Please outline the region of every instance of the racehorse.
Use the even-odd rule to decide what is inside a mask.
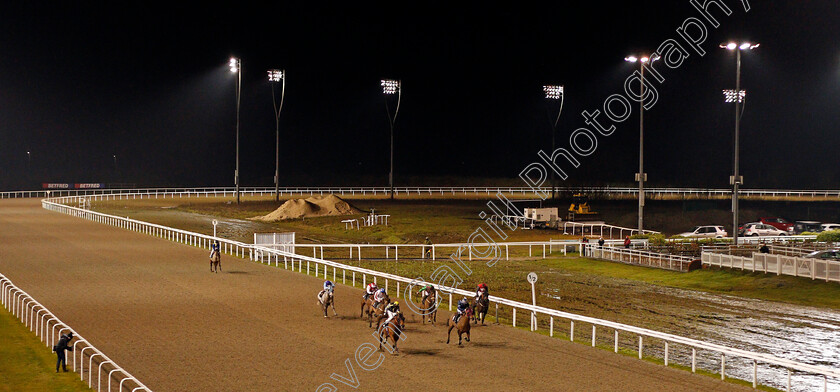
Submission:
[[[372,329],[372,321],[374,316],[378,317],[379,315],[383,314],[385,306],[391,303],[389,296],[385,294],[382,300],[374,308],[374,299],[372,295],[367,298],[362,300],[360,312],[360,318],[368,317],[369,325]]]
[[[220,256],[220,252],[214,251],[212,251],[210,257],[210,268],[211,272],[216,272],[221,271]]]
[[[437,293],[432,289],[429,294],[425,299],[421,300],[421,321],[424,325],[427,317],[430,322],[431,322],[433,326],[436,321],[437,308],[436,297]]]
[[[324,313],[324,318],[328,317],[327,312],[328,308],[331,306],[335,316],[337,315],[334,304],[334,294],[332,290],[327,290],[321,292],[318,296],[318,302],[322,309]]]
[[[450,337],[452,329],[457,327],[457,331],[459,339],[459,344],[461,346],[462,334],[466,334],[465,340],[470,343],[470,318],[472,315],[472,308],[467,308],[465,312],[459,319],[457,325],[454,321],[454,316],[448,319],[448,326],[447,345],[450,341]]]
[[[387,323],[381,326],[377,325],[377,331],[379,331],[379,349],[382,350],[382,342],[387,345],[389,337],[393,342],[393,353],[398,353],[397,343],[400,338],[400,336],[405,327],[405,319],[401,311],[399,312]]]
[[[489,310],[489,295],[486,293],[482,293],[478,300],[472,305],[474,323],[477,324],[480,319],[482,325],[484,325],[484,321],[488,310]]]

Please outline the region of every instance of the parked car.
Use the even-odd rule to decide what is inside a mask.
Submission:
[[[821,222],[813,221],[796,221],[794,228],[794,234],[800,234],[804,232],[818,232],[822,231]]]
[[[744,225],[743,236],[784,236],[789,234],[789,233],[767,224],[757,223],[752,223]]]
[[[682,237],[693,238],[723,238],[729,235],[724,229],[723,226],[697,226],[690,232],[685,232],[678,235]]]
[[[825,223],[821,224],[822,231],[840,230],[840,224],[836,223]]]
[[[806,258],[814,258],[828,260],[836,260],[840,261],[840,249],[835,249],[831,250],[825,250],[815,251],[804,256]]]
[[[763,217],[758,219],[760,223],[767,224],[782,230],[786,231],[791,235],[794,231],[794,224],[782,218],[776,217]]]

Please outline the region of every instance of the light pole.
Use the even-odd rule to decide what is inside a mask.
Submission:
[[[720,45],[721,48],[736,52],[736,90],[724,91],[725,102],[735,102],[735,122],[734,145],[734,166],[733,175],[730,179],[730,183],[733,187],[732,198],[733,226],[733,244],[738,245],[738,223],[739,205],[738,201],[739,187],[743,180],[739,173],[739,138],[741,111],[741,107],[745,98],[745,93],[740,87],[741,51],[746,50],[751,50],[756,48],[760,45],[746,42],[737,45],[734,41],[729,43]]]
[[[114,153],[113,155],[113,157],[115,172],[115,177],[117,177],[117,181],[119,181],[117,161],[117,157]]]
[[[544,85],[543,89],[546,99],[559,101],[559,107],[557,115],[555,119],[552,123],[552,154],[555,150],[556,130],[563,107],[564,101],[564,86],[560,85]],[[552,169],[551,174],[552,200],[555,198],[555,192],[556,184],[554,171]]]
[[[272,88],[272,100],[274,109],[276,128],[276,152],[275,163],[276,163],[274,179],[275,187],[275,201],[279,201],[279,116],[283,106],[285,91],[285,71],[283,70],[273,69],[268,71],[268,78]],[[275,97],[275,84],[281,83],[281,97],[279,106],[277,105]]]
[[[30,151],[28,151],[26,152],[27,156],[27,174],[28,176],[31,170],[31,155]]]
[[[239,179],[239,142],[240,120],[240,101],[241,79],[241,60],[237,58],[231,58],[229,64],[231,73],[237,73],[236,94],[236,157],[235,180],[235,185],[236,203],[240,204]]]
[[[386,112],[388,116],[390,128],[390,167],[389,178],[390,198],[394,200],[394,126],[400,108],[401,92],[401,80],[381,79],[381,85],[386,99],[385,100]],[[397,100],[395,112],[392,117],[388,104],[388,96],[397,94]]]
[[[645,195],[644,194],[644,183],[646,180],[646,175],[643,164],[644,162],[644,98],[645,87],[644,82],[645,67],[646,63],[656,61],[661,57],[655,54],[651,57],[643,56],[642,57],[630,56],[626,57],[625,61],[633,63],[639,62],[640,66],[640,114],[639,137],[639,170],[635,177],[639,184],[638,198],[639,196],[638,207],[638,231],[640,235],[643,233]]]

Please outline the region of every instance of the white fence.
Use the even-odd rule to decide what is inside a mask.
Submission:
[[[57,197],[76,195],[140,195],[164,197],[198,196],[231,197],[235,195],[234,187],[199,187],[197,188],[168,188],[49,190],[16,191],[0,192],[0,199],[6,198]],[[394,193],[400,195],[495,195],[498,191],[510,195],[536,195],[536,190],[529,187],[394,187]],[[389,187],[284,187],[279,189],[280,195],[320,195],[327,194],[350,195],[385,195],[389,193]],[[772,189],[740,189],[738,193],[742,196],[801,198],[816,197],[840,199],[840,190],[794,190]],[[652,198],[667,196],[675,196],[687,198],[722,197],[731,195],[731,189],[681,188],[646,188],[645,193]],[[556,187],[559,192],[580,192],[610,196],[636,196],[639,188],[629,187],[608,187]],[[240,194],[250,196],[274,195],[274,187],[241,187]],[[551,187],[536,188],[545,194],[551,194]]]
[[[96,391],[102,391],[103,381],[107,381],[107,392],[111,391],[112,381],[119,382],[116,391],[122,392],[124,387],[128,391],[151,390],[95,347],[88,340],[64,323],[45,307],[11,282],[8,278],[0,273],[0,292],[2,292],[2,302],[6,309],[17,318],[49,348],[56,344],[61,334],[71,331],[74,335],[72,357],[70,361],[73,371],[77,371],[76,353],[79,353],[78,369],[82,382],[85,378],[85,356],[87,352],[87,369],[88,387],[93,388],[94,365],[96,365]],[[103,370],[107,371],[106,379],[102,378]]]
[[[744,270],[755,272],[774,273],[778,275],[789,275],[809,278],[813,280],[820,280],[840,282],[840,262],[831,260],[825,260],[813,258],[807,258],[777,254],[765,254],[756,252],[750,257],[725,254],[704,252],[701,256],[702,263],[707,265]]]
[[[692,261],[696,260],[696,258],[654,252],[634,249],[629,249],[613,246],[609,246],[601,247],[596,244],[590,244],[585,245],[584,252],[584,256],[588,257],[620,262],[630,264],[687,272]]]
[[[531,330],[539,329],[538,317],[543,317],[543,327],[547,317],[549,335],[554,336],[556,320],[569,322],[570,340],[575,340],[575,325],[591,325],[591,343],[595,347],[598,328],[612,341],[614,351],[619,352],[619,334],[630,334],[638,338],[638,357],[642,358],[645,352],[644,341],[648,339],[648,352],[650,356],[651,340],[664,342],[664,365],[668,365],[675,358],[668,356],[680,346],[692,350],[689,362],[693,373],[697,368],[697,351],[710,352],[719,358],[721,380],[727,377],[727,365],[744,361],[751,363],[753,388],[758,385],[758,365],[773,368],[784,368],[788,370],[786,384],[789,391],[792,384],[791,372],[798,372],[823,378],[824,390],[828,391],[828,379],[840,380],[840,369],[802,363],[768,354],[749,351],[619,323],[588,317],[524,303],[490,295],[490,301],[496,304],[497,313],[500,305],[509,307],[512,312],[512,326],[516,326],[517,308],[530,316]],[[349,280],[354,287],[359,279],[363,287],[369,278],[384,280],[384,288],[399,298],[401,284],[408,294],[408,300],[412,301],[412,295],[414,280],[391,274],[342,264],[332,261],[284,252],[186,231],[61,205],[62,199],[42,200],[42,205],[46,209],[169,239],[196,246],[207,248],[211,240],[217,239],[224,244],[225,253],[244,257],[247,253],[250,258],[265,263],[303,272],[305,262],[307,274],[313,266],[314,273],[337,282],[340,275],[343,285]],[[442,290],[442,294],[448,296],[449,309],[452,309],[453,296],[472,296],[474,292],[455,288],[451,290]],[[776,380],[772,380],[777,384],[785,384]]]
[[[640,233],[638,229],[616,226],[607,224],[600,222],[596,223],[576,222],[562,222],[563,226],[563,234],[568,235],[583,235],[588,232],[591,235],[595,235],[597,230],[599,236],[604,236],[605,230],[609,238],[613,238],[613,233],[615,230],[618,234],[619,238],[624,238],[625,235],[632,235]],[[646,230],[642,230],[641,234],[661,234],[658,231]]]

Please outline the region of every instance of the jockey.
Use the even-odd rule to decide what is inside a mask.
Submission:
[[[423,285],[418,293],[422,296],[421,301],[422,302],[426,300],[426,299],[430,294],[435,292],[435,288],[432,284],[426,283],[427,284]]]
[[[454,318],[454,322],[457,323],[460,317],[469,307],[469,303],[467,298],[463,297],[457,304],[457,313]]]
[[[477,287],[475,298],[477,302],[480,299],[483,294],[485,294],[489,295],[488,286],[484,283],[480,283]]]
[[[364,297],[365,301],[370,295],[372,295],[377,291],[377,287],[376,283],[372,282],[366,286]]]
[[[374,308],[376,308],[377,307],[379,303],[383,301],[386,294],[386,290],[383,288],[374,293]]]
[[[211,245],[211,249],[210,258],[212,258],[220,253],[220,245],[217,239]]]
[[[334,285],[331,281],[327,280],[328,281],[325,281],[323,285],[323,289],[318,295],[319,299],[325,292],[333,292],[334,290]]]
[[[386,319],[384,323],[384,324],[388,324],[392,319],[392,318],[400,312],[399,306],[399,302],[396,301],[392,303],[385,307],[383,315],[380,317],[385,317]]]

